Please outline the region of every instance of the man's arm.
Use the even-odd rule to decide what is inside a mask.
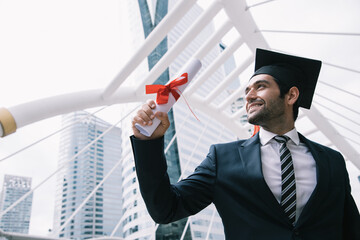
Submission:
[[[166,113],[153,113],[152,110],[155,106],[153,101],[147,101],[137,113],[133,120],[133,129],[134,135],[130,137],[133,150],[134,157],[137,175],[141,193],[150,214],[154,221],[160,223],[168,223],[195,214],[207,206],[212,202],[212,195],[216,179],[214,158],[215,154],[209,154],[200,166],[195,171],[192,175],[176,184],[171,185],[167,171],[166,159],[164,152],[164,139],[163,135],[169,126],[169,122]],[[162,121],[151,137],[143,136],[135,127],[135,122],[144,126],[153,124],[151,122],[154,117],[157,117]]]
[[[130,137],[133,149],[137,175],[141,193],[147,207],[149,213],[156,223],[169,223],[197,213],[209,205],[212,201],[213,191],[215,183],[216,174],[214,161],[211,152],[208,156],[197,168],[193,174],[179,182],[173,185],[170,184],[164,152],[164,142],[163,138],[144,141],[131,136]]]

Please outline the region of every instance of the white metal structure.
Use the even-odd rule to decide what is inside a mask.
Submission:
[[[225,90],[235,77],[240,76],[242,83],[248,82],[249,72],[256,48],[272,49],[294,54],[323,60],[323,67],[311,110],[301,111],[297,124],[298,130],[308,137],[340,150],[347,159],[360,169],[360,126],[358,122],[360,111],[359,83],[354,83],[353,79],[359,79],[360,70],[355,62],[360,62],[360,45],[359,41],[349,50],[335,49],[332,43],[328,49],[324,42],[324,36],[330,36],[343,38],[360,37],[360,20],[355,28],[344,32],[338,30],[346,26],[350,18],[339,19],[333,30],[331,25],[325,29],[316,27],[320,19],[310,19],[314,27],[310,29],[303,29],[312,25],[302,25],[295,20],[293,25],[301,28],[286,29],[278,28],[283,22],[291,21],[290,11],[296,19],[306,18],[307,11],[300,11],[306,9],[303,4],[313,5],[320,13],[330,12],[326,17],[331,19],[341,6],[333,1],[321,1],[323,5],[319,6],[311,1],[294,1],[274,0],[259,2],[240,0],[213,0],[198,19],[164,56],[143,80],[135,86],[127,85],[127,79],[175,25],[197,1],[193,0],[182,0],[167,15],[149,36],[144,43],[133,55],[119,71],[117,75],[106,85],[102,89],[90,90],[56,96],[25,103],[0,110],[0,135],[5,136],[14,132],[16,128],[20,128],[38,121],[65,113],[100,106],[143,101],[148,98],[144,93],[144,85],[152,83],[196,36],[205,25],[219,14],[225,14],[224,20],[217,31],[192,57],[202,59],[208,51],[224,38],[230,30],[234,30],[237,34],[226,49],[208,68],[204,69],[193,81],[183,94],[193,107],[202,111],[231,130],[239,138],[247,138],[250,126],[240,124],[240,117],[245,113],[245,109],[239,109],[236,113],[230,113],[223,111],[237,99],[244,96],[244,89],[241,88],[219,103],[213,102],[220,93]],[[213,72],[223,64],[228,57],[238,51],[242,53],[238,60],[238,65],[233,72],[229,74],[219,86],[211,91],[206,98],[200,97],[196,92]],[[291,46],[291,35],[298,39],[303,38],[302,42],[304,46]],[[270,15],[275,8],[284,8],[282,17]],[[287,43],[280,47],[275,38],[288,38]],[[325,53],[339,54],[338,60],[335,56],[324,60]],[[352,59],[354,63],[342,64],[342,60],[347,58]],[[349,44],[348,38],[341,42],[335,42],[339,45]],[[349,73],[352,78],[338,79]],[[359,4],[354,2],[354,7],[360,10]],[[348,79],[354,86],[347,84]],[[275,25],[270,26],[273,19]],[[337,69],[341,73],[333,73]],[[269,15],[263,16],[264,11]],[[360,17],[352,16],[355,20]]]
[[[219,41],[231,27],[235,28],[240,36],[223,53],[216,61],[198,76],[184,94],[195,107],[207,113],[229,128],[239,137],[244,137],[244,127],[239,124],[238,117],[245,112],[240,108],[239,112],[231,115],[223,114],[222,110],[237,98],[243,96],[243,88],[224,101],[216,106],[211,103],[212,97],[223,90],[230,81],[225,80],[223,84],[214,89],[206,99],[198,97],[196,91],[201,85],[226,59],[230,54],[235,52],[240,46],[247,47],[252,53],[243,59],[243,64],[239,65],[234,75],[239,75],[250,63],[249,59],[254,59],[254,52],[256,48],[271,48],[257,26],[246,1],[222,0],[214,0],[212,3],[187,32],[172,49],[170,49],[162,59],[143,81],[135,87],[122,86],[128,77],[161,41],[172,28],[196,2],[196,0],[179,1],[179,5],[172,10],[149,36],[144,43],[127,62],[112,81],[103,89],[92,90],[61,95],[13,106],[8,108],[9,113],[3,108],[1,118],[3,136],[15,130],[14,125],[19,128],[43,119],[72,111],[94,107],[128,102],[141,101],[147,98],[144,92],[144,85],[152,83],[171,62],[192,40],[201,29],[223,9],[227,15],[228,19],[219,29],[217,33],[194,54],[194,58],[201,59],[211,47]],[[315,103],[311,110],[302,112],[302,116],[310,119],[315,125],[317,129],[309,131],[320,131],[330,140],[332,145],[341,150],[343,154],[360,169],[359,154],[352,145],[338,137],[340,134],[324,115],[320,113]],[[348,70],[357,73],[358,70],[344,67]],[[12,115],[14,122],[10,119]],[[320,82],[325,81],[320,78]]]

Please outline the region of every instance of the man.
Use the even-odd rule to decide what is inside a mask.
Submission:
[[[159,223],[168,223],[197,213],[210,204],[214,203],[223,221],[226,239],[234,240],[241,239],[263,239],[286,240],[291,239],[316,240],[347,239],[360,240],[360,219],[359,212],[351,195],[348,175],[342,155],[338,152],[309,140],[296,131],[294,124],[300,107],[310,108],[315,87],[321,65],[320,61],[308,59],[257,49],[255,71],[246,88],[246,108],[249,122],[261,126],[260,132],[250,139],[230,143],[213,145],[204,161],[197,167],[192,175],[172,186],[167,175],[163,136],[169,125],[167,114],[159,112],[153,113],[154,101],[147,101],[133,119],[133,130],[134,134],[131,138],[138,178],[142,195],[152,218]],[[161,120],[161,124],[150,138],[141,135],[134,124],[151,125],[155,116]]]

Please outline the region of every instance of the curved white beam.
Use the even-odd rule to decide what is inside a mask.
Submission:
[[[247,127],[242,126],[239,121],[233,121],[228,115],[227,117],[228,114],[223,112],[212,105],[208,104],[204,104],[202,100],[199,96],[194,94],[190,96],[185,94],[185,96],[189,101],[193,107],[200,110],[208,115],[224,126],[231,131],[237,136],[241,138],[248,138],[249,136],[248,132],[249,128]]]
[[[139,80],[137,86],[137,93],[140,94],[144,92],[144,86],[147,84],[152,84],[162,73],[177,56],[182,52],[201,31],[211,20],[221,9],[221,5],[218,1],[214,1],[212,5],[204,12],[202,14],[194,23],[184,34],[161,58],[156,65],[152,68],[147,77],[142,80]]]
[[[193,82],[189,86],[185,91],[185,93],[190,94],[194,93],[197,89],[202,84],[208,79],[209,79],[212,74],[232,55],[243,43],[242,37],[238,36],[231,45],[222,52],[202,73],[199,77],[198,79],[197,79]]]
[[[221,42],[221,39],[233,26],[230,20],[226,20],[219,28],[216,32],[214,32],[198,51],[194,54],[193,58],[198,59],[203,59],[211,49],[213,47],[220,42]]]
[[[253,53],[254,53],[256,48],[262,48],[269,49],[269,46],[261,33],[256,33],[258,28],[252,16],[250,11],[247,11],[246,0],[236,0],[238,1],[230,0],[222,0],[224,7],[226,13],[232,21],[233,24]]]
[[[310,110],[302,110],[302,112],[308,116],[308,117],[326,137],[331,140],[331,141],[341,152],[345,157],[345,158],[349,160],[359,169],[360,169],[360,154],[346,141],[344,139],[339,133],[329,122],[318,110],[316,106],[312,105]]]
[[[206,97],[205,102],[211,102],[211,99],[215,99],[217,95],[218,95],[223,91],[224,91],[227,86],[237,77],[239,76],[241,72],[242,72],[252,63],[253,59],[250,57],[248,57],[245,61],[231,72],[215,89]]]
[[[21,104],[8,108],[8,109],[15,121],[17,128],[19,128],[38,121],[48,118],[67,113],[79,110],[106,105],[112,105],[117,103],[136,102],[146,100],[145,95],[139,96],[136,95],[134,89],[129,87],[123,87],[107,99],[102,98],[102,89],[89,90],[85,91],[71,93],[50,97],[29,102]]]
[[[143,44],[126,64],[112,81],[105,89],[102,95],[103,98],[109,98],[127,78],[136,68],[151,52],[164,38],[166,35],[177,23],[188,11],[196,2],[198,0],[188,0],[184,1],[179,1],[177,5],[165,16],[159,24],[149,35]]]

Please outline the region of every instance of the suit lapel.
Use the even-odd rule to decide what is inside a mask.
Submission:
[[[287,217],[265,181],[262,171],[261,155],[260,148],[259,133],[253,137],[247,140],[240,145],[238,149],[245,173],[248,180],[249,184],[254,192],[258,195],[258,199],[266,205],[270,211],[271,216],[276,218],[282,222],[291,225]]]
[[[317,183],[315,188],[304,208],[296,225],[300,225],[306,222],[312,215],[316,214],[316,210],[320,204],[324,201],[326,201],[326,197],[323,193],[328,191],[329,185],[329,167],[326,155],[322,148],[320,148],[300,134],[299,133],[300,140],[305,143],[311,152],[314,159],[316,163]]]

